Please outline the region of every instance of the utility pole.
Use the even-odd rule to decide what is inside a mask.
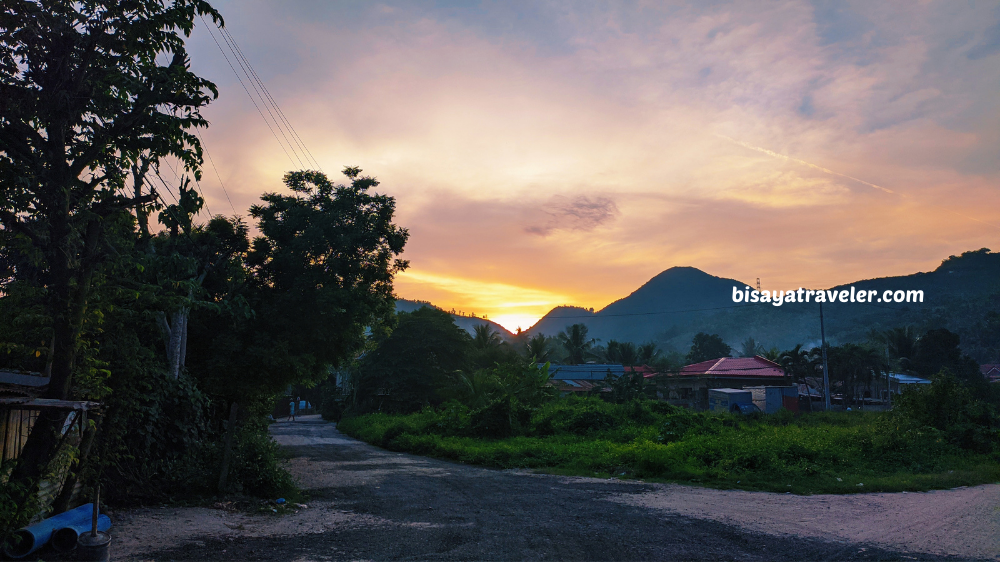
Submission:
[[[829,376],[827,354],[827,349],[825,339],[825,329],[824,325],[822,303],[820,303],[821,342],[822,348],[823,374],[825,405],[825,410],[829,411],[831,406],[830,395]]]

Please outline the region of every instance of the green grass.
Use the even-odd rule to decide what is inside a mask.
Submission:
[[[709,413],[693,413],[649,401],[615,406],[596,399],[564,399],[534,410],[529,422],[517,426],[515,437],[492,439],[473,435],[476,414],[454,403],[442,410],[429,410],[409,415],[370,414],[342,420],[338,428],[348,434],[384,448],[495,468],[523,468],[568,475],[629,478],[699,484],[704,486],[805,494],[929,490],[1000,481],[998,453],[975,453],[952,444],[938,429],[919,427],[892,413],[845,412],[808,414],[795,418],[789,413],[749,418]]]

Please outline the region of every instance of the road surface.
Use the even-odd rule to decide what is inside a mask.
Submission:
[[[271,425],[274,438],[294,454],[290,468],[311,497],[306,507],[284,516],[250,515],[205,508],[146,508],[117,513],[113,554],[118,559],[145,560],[520,560],[914,560],[963,559],[1000,560],[1000,484],[926,493],[795,496],[786,494],[715,490],[677,485],[535,474],[530,472],[492,470],[381,450],[338,433],[334,425],[309,417]]]

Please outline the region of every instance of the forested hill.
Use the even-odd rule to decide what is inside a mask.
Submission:
[[[474,330],[476,326],[487,324],[495,331],[499,333],[504,339],[509,340],[515,336],[502,326],[486,319],[455,314],[451,314],[456,324],[461,328],[467,331],[470,335],[474,335]],[[396,299],[396,312],[411,312],[426,306],[434,308],[440,308],[428,302],[408,300],[404,299]]]
[[[605,342],[610,339],[635,342],[654,341],[664,348],[686,351],[697,332],[719,333],[733,348],[749,336],[769,347],[789,348],[798,343],[815,346],[820,338],[818,308],[816,304],[787,303],[779,307],[767,304],[734,308],[731,287],[748,285],[737,280],[716,277],[691,267],[673,267],[658,275],[631,294],[594,313],[581,308],[561,307],[552,310],[529,330],[529,334],[555,335],[570,324],[585,323],[590,330],[590,336]],[[935,271],[901,276],[864,280],[831,288],[837,290],[849,288],[877,290],[880,296],[884,290],[924,290],[924,304],[872,303],[837,303],[824,306],[827,338],[834,343],[863,340],[869,330],[911,325],[918,329],[944,327],[961,334],[965,351],[982,362],[998,360],[996,348],[1000,339],[1000,254],[983,249],[947,258]]]
[[[691,323],[706,315],[707,309],[732,306],[731,294],[733,286],[744,287],[741,281],[713,276],[693,267],[672,267],[656,276],[628,296],[612,303],[603,309],[595,313],[577,307],[560,307],[553,309],[528,330],[531,334],[543,333],[550,336],[559,333],[569,324],[585,323],[590,331],[590,336],[605,341],[612,339],[641,342],[654,339],[662,332],[673,326]]]

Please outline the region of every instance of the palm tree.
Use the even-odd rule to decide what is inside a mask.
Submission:
[[[504,342],[499,333],[491,328],[488,324],[482,324],[474,327],[474,331],[473,344],[474,348],[482,350],[498,347]]]
[[[550,339],[543,334],[539,333],[528,340],[525,345],[526,351],[526,356],[537,363],[544,363],[549,361],[552,351],[550,343]]]
[[[590,351],[597,340],[592,339],[588,339],[588,327],[584,324],[575,324],[568,327],[556,337],[567,352],[567,363],[571,365],[584,363],[587,356],[591,355]]]
[[[657,346],[654,342],[648,342],[638,346],[638,352],[639,358],[638,363],[642,365],[650,365],[658,357],[660,352]]]
[[[781,353],[777,347],[772,346],[770,349],[764,350],[757,354],[769,360],[777,363],[780,361]]]
[[[910,362],[915,355],[918,338],[916,331],[910,326],[904,326],[881,331],[873,330],[868,334],[873,343],[884,348],[891,367],[903,371],[908,370]]]
[[[740,357],[753,357],[765,353],[764,347],[752,337],[749,337],[741,343]]]
[[[778,361],[785,369],[789,376],[797,382],[805,383],[808,391],[808,383],[805,378],[813,371],[810,359],[809,353],[802,349],[802,344],[797,344],[794,348],[781,354]],[[811,396],[809,396],[808,406],[810,412],[812,409],[812,405]]]

